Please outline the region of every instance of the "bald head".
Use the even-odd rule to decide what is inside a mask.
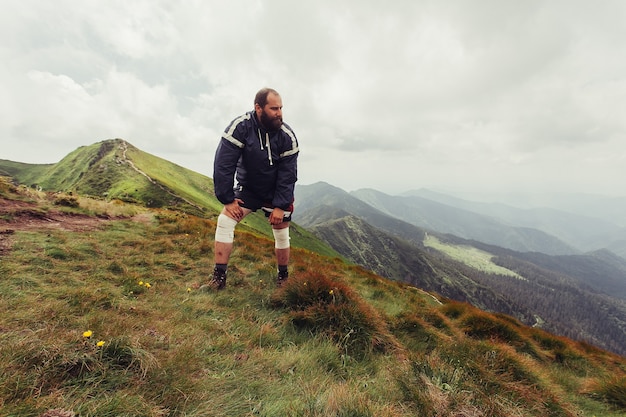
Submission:
[[[269,88],[263,88],[257,92],[254,100],[254,104],[257,105],[257,104],[262,108],[264,108],[267,103],[268,99],[268,95],[271,94],[278,96],[280,96],[278,92],[276,90]]]

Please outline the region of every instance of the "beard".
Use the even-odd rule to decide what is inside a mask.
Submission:
[[[272,131],[276,131],[280,129],[283,123],[282,117],[280,117],[270,118],[265,111],[262,111],[261,114],[260,121],[261,123],[267,130]]]

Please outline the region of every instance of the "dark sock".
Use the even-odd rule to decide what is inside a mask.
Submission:
[[[227,268],[227,264],[215,264],[215,269],[216,269],[221,272],[226,272]]]
[[[278,272],[283,276],[289,275],[288,274],[288,266],[286,265],[278,265]]]

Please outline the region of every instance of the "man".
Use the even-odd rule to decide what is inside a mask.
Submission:
[[[263,210],[272,227],[275,243],[275,252],[278,266],[277,285],[280,286],[288,277],[288,266],[290,254],[289,231],[289,224],[293,210],[294,190],[297,179],[297,159],[299,152],[297,139],[292,129],[282,121],[282,101],[280,96],[274,89],[264,88],[255,95],[254,110],[235,119],[227,126],[216,151],[214,163],[214,181],[215,195],[224,206],[218,218],[215,236],[215,266],[212,279],[208,285],[220,291],[226,285],[227,267],[233,246],[235,226],[247,215],[259,209]],[[236,175],[237,185],[233,187]]]

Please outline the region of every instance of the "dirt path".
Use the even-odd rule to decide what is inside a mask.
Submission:
[[[5,234],[11,234],[10,230],[52,229],[56,229],[72,231],[82,231],[93,230],[99,227],[103,222],[110,221],[111,218],[90,216],[79,214],[70,214],[55,210],[50,210],[46,212],[42,212],[34,203],[25,202],[0,198],[0,233]]]
[[[7,254],[12,246],[11,238],[16,231],[31,230],[53,230],[76,231],[88,231],[97,229],[103,224],[114,219],[106,217],[100,217],[77,214],[69,214],[57,210],[41,211],[36,204],[22,201],[4,199],[0,197],[0,256]]]
[[[202,211],[202,207],[188,200],[181,196],[176,194],[166,187],[161,184],[157,181],[152,178],[147,174],[143,171],[136,167],[131,159],[127,158],[128,144],[126,141],[122,140],[121,145],[122,151],[122,161],[127,164],[135,171],[141,175],[145,177],[154,185],[158,187],[163,191],[172,196],[176,199],[182,200],[189,205],[201,211]]]

